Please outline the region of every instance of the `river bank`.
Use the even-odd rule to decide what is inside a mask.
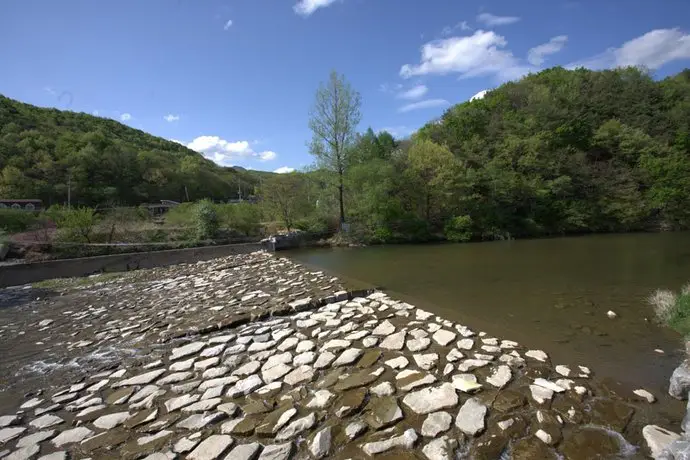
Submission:
[[[267,253],[251,253],[196,263],[75,280],[59,280],[36,287],[0,290],[0,365],[3,369],[0,405],[0,449],[21,457],[65,453],[75,458],[139,458],[160,453],[159,458],[257,458],[409,458],[450,459],[455,451],[479,458],[548,458],[589,459],[597,455],[645,458],[641,430],[648,422],[671,428],[679,423],[683,410],[670,417],[642,396],[620,392],[595,375],[586,362],[564,365],[550,360],[547,350],[528,349],[506,337],[490,335],[468,324],[451,321],[371,289],[371,285],[342,280]]]

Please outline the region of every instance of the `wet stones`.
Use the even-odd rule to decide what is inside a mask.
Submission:
[[[349,348],[341,353],[341,355],[334,361],[332,365],[336,367],[341,366],[348,365],[352,363],[360,357],[364,353],[363,350],[356,348]]]
[[[437,387],[431,387],[408,393],[403,399],[402,403],[414,412],[418,414],[427,414],[438,411],[442,409],[446,409],[454,407],[458,404],[458,396],[452,384],[448,383],[444,383]]]
[[[401,350],[405,343],[405,337],[407,333],[405,330],[399,332],[388,336],[379,344],[379,347],[384,349],[391,350]]]
[[[257,460],[287,460],[291,456],[293,449],[292,443],[288,442],[289,443],[277,444],[269,445],[264,448],[261,453]]]
[[[0,429],[0,444],[5,443],[17,437],[23,433],[27,429],[24,427],[10,427],[8,428],[4,428]]]
[[[122,424],[131,417],[130,412],[120,412],[116,413],[105,415],[98,418],[93,422],[94,426],[101,429],[108,430]]]
[[[372,335],[379,336],[388,336],[394,333],[396,329],[394,325],[387,320],[385,320],[377,326],[371,333]]]
[[[378,361],[382,354],[379,350],[372,350],[365,353],[357,363],[357,368],[368,368],[374,365]]]
[[[433,341],[437,343],[438,345],[442,346],[446,346],[456,338],[456,334],[453,332],[442,329],[436,331],[432,336]]]
[[[413,355],[413,358],[418,367],[424,370],[430,370],[436,367],[438,362],[439,358],[438,354],[434,353],[427,354],[417,354]]]
[[[314,413],[310,413],[310,414],[304,417],[295,420],[286,426],[278,432],[275,438],[278,441],[283,441],[292,438],[309,429],[313,427],[316,422],[316,418]]]
[[[307,365],[303,365],[295,369],[286,375],[283,380],[285,384],[292,385],[296,385],[300,383],[307,382],[312,380],[314,376],[314,371],[311,367]]]
[[[187,457],[189,460],[214,460],[220,457],[233,443],[233,439],[227,435],[212,435],[207,438],[198,445]]]
[[[309,446],[309,450],[311,454],[314,458],[319,459],[324,458],[329,452],[331,448],[332,435],[330,427],[327,427],[317,432]]]
[[[591,423],[610,428],[618,432],[623,432],[634,412],[633,408],[624,402],[605,398],[595,398],[588,403],[585,407],[590,413]]]
[[[452,416],[448,413],[444,411],[440,411],[429,414],[425,420],[422,426],[421,432],[423,436],[435,438],[440,434],[450,429],[452,422]]]
[[[415,388],[436,382],[436,377],[430,374],[417,371],[405,370],[396,375],[396,387],[402,391],[409,391]]]
[[[169,359],[172,361],[197,353],[207,346],[205,342],[193,342],[177,348],[173,349],[171,355]]]
[[[150,383],[165,373],[167,371],[164,369],[158,369],[132,377],[114,384],[113,387],[114,388],[125,386],[145,385]]]
[[[659,458],[664,450],[673,442],[681,438],[679,434],[670,431],[655,425],[647,425],[642,430],[642,434],[651,452],[653,458]]]
[[[402,411],[398,405],[396,398],[392,397],[379,397],[377,398],[372,398],[367,407],[367,413],[365,420],[370,427],[375,430],[379,430],[390,426],[403,418],[403,414]]]
[[[456,439],[451,438],[447,436],[443,436],[433,440],[423,447],[422,451],[429,460],[455,460],[455,451],[458,443]]]
[[[386,440],[372,442],[363,444],[362,449],[367,455],[373,455],[384,452],[394,448],[411,449],[418,438],[418,437],[414,429],[407,429],[402,435],[393,437]]]
[[[469,398],[463,405],[457,414],[455,424],[458,429],[467,435],[472,436],[476,435],[485,429],[485,419],[487,412],[487,407],[474,398]]]
[[[234,460],[251,460],[256,458],[261,448],[260,444],[256,442],[253,442],[248,444],[243,444],[235,446],[228,454],[226,458]]]
[[[459,374],[452,376],[452,384],[455,389],[467,393],[471,393],[477,390],[481,389],[482,385],[477,382],[477,377],[473,374]]]

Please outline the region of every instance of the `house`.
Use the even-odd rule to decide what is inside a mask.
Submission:
[[[4,209],[8,208],[13,209],[31,211],[38,211],[43,209],[43,205],[41,199],[0,199],[0,209]]]

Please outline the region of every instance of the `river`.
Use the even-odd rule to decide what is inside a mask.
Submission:
[[[376,246],[363,248],[305,249],[282,253],[301,262],[353,280],[375,285],[409,302],[434,312],[446,318],[499,337],[517,341],[526,347],[547,350],[555,364],[588,364],[598,376],[610,378],[627,388],[643,387],[658,395],[666,394],[669,377],[684,355],[680,334],[654,323],[654,314],[646,299],[656,288],[678,289],[690,280],[690,233],[645,234],[605,235],[486,243]],[[618,315],[614,320],[606,316],[610,309]]]

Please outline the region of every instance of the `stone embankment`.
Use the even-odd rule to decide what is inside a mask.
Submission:
[[[0,343],[3,393],[23,397],[0,399],[0,458],[45,458],[241,460],[250,459],[270,460],[318,458],[349,459],[544,459],[643,458],[649,451],[640,445],[642,423],[635,418],[639,408],[649,404],[644,397],[618,395],[582,365],[553,365],[546,353],[454,323],[378,292],[348,290],[337,279],[262,252],[199,263],[134,272],[100,282],[98,277],[55,284],[56,296],[42,291],[40,299],[23,296],[35,290],[13,290],[7,295],[14,306],[1,310]]]

